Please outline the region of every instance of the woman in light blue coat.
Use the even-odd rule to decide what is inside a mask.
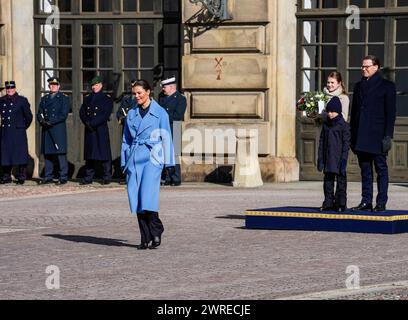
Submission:
[[[161,172],[164,166],[169,167],[174,167],[174,152],[168,115],[165,109],[160,106],[157,102],[150,98],[151,88],[146,80],[138,80],[133,85],[136,95],[137,107],[131,109],[128,113],[124,129],[121,153],[121,166],[127,177],[127,188],[131,214],[137,215],[141,234],[141,242],[138,249],[157,248],[161,242],[161,236],[164,230],[163,225],[158,215]]]

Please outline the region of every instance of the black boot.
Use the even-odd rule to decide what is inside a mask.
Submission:
[[[343,212],[347,211],[347,207],[345,206],[343,206],[339,205],[341,206],[336,206],[335,209],[335,211],[339,212]]]
[[[375,212],[382,212],[386,211],[386,206],[382,204],[377,204],[373,210]]]
[[[333,205],[328,205],[324,203],[323,203],[321,207],[320,206],[319,211],[333,211],[334,209]]]
[[[142,244],[137,245],[137,249],[139,250],[143,250],[148,249],[149,245],[148,247],[148,243],[144,242],[140,243]]]
[[[160,246],[161,242],[161,238],[159,236],[155,236],[153,239],[151,246],[148,248],[153,249],[154,249]]]

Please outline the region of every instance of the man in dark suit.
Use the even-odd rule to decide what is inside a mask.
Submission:
[[[391,148],[396,116],[396,88],[394,83],[383,78],[380,72],[380,62],[377,57],[370,55],[363,59],[362,66],[363,79],[356,84],[354,89],[350,123],[351,129],[351,149],[357,155],[361,171],[362,183],[362,199],[360,204],[352,209],[356,210],[363,210],[379,212],[386,210],[386,205],[388,198],[388,185],[389,179],[388,175],[387,156]],[[378,194],[376,200],[376,205],[374,209],[372,205],[373,197],[373,164],[377,175]]]
[[[70,107],[70,100],[68,96],[60,92],[60,82],[58,78],[53,77],[48,80],[50,93],[42,97],[39,106],[37,114],[37,119],[42,127],[41,142],[41,153],[44,154],[45,162],[45,176],[40,182],[40,184],[46,184],[53,183],[54,162],[59,162],[59,180],[57,184],[62,185],[67,183],[68,177],[67,144],[67,134],[66,119],[67,119]]]
[[[28,129],[32,121],[33,117],[28,100],[24,97],[19,95],[16,91],[16,85],[15,81],[6,81],[5,84],[7,94],[0,99],[0,115],[1,119],[0,136],[0,151],[1,149],[0,165],[2,166],[3,176],[0,180],[0,184],[12,183],[11,174],[12,166],[18,166],[17,184],[24,184],[26,178],[26,174],[29,155],[28,154],[28,146],[26,130]]]
[[[110,144],[109,131],[107,123],[110,119],[113,108],[113,101],[111,97],[103,92],[103,86],[101,77],[97,76],[91,80],[92,93],[86,96],[80,110],[80,116],[81,120],[85,126],[84,157],[86,161],[86,171],[85,176],[81,184],[84,185],[91,184],[95,173],[95,167],[97,162],[102,163],[103,169],[103,180],[102,184],[110,184],[112,176],[112,157]]]
[[[161,81],[162,92],[159,98],[159,103],[167,112],[169,116],[170,128],[171,126],[173,140],[176,147],[181,145],[180,137],[174,137],[175,129],[175,122],[179,124],[184,118],[184,114],[186,110],[186,99],[177,89],[176,78],[174,77]],[[165,168],[162,175],[163,185],[167,185],[178,186],[181,184],[181,171],[180,164],[177,158],[176,163],[177,163],[175,167]],[[180,127],[176,132],[180,134],[181,132]]]

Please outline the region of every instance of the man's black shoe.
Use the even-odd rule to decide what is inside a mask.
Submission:
[[[181,182],[173,182],[172,181],[171,186],[180,186],[181,184]]]
[[[165,182],[161,182],[161,186],[169,186],[171,183],[168,181],[163,181]]]
[[[67,184],[67,180],[60,180],[55,184],[59,185],[63,185]]]
[[[153,239],[151,246],[148,248],[153,249],[154,249],[160,246],[161,242],[161,238],[157,236],[156,235]]]
[[[372,204],[366,203],[361,203],[357,206],[352,208],[353,211],[372,211],[373,209]]]
[[[39,181],[39,185],[53,184],[53,180],[46,180],[44,179]]]
[[[102,185],[108,185],[112,182],[109,180],[103,180],[102,183]]]
[[[84,180],[79,184],[82,185],[89,185],[93,183],[92,181],[88,181]]]
[[[121,181],[123,180],[119,181],[119,185],[125,185],[128,183],[125,181]]]
[[[386,206],[384,205],[377,204],[373,210],[375,212],[382,212],[386,211]]]
[[[23,185],[25,182],[25,180],[16,180],[15,183],[19,185]]]
[[[12,183],[12,180],[10,179],[6,179],[8,180],[0,180],[0,184],[8,184]]]
[[[139,250],[143,250],[148,249],[148,243],[142,243],[138,245],[137,244],[137,249]]]

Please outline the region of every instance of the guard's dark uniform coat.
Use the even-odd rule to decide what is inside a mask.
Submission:
[[[84,160],[89,160],[110,161],[112,158],[110,144],[109,131],[107,123],[110,119],[113,108],[113,101],[111,97],[103,92],[101,91],[97,93],[92,93],[86,96],[80,110],[80,117],[85,126]]]
[[[127,95],[122,99],[119,107],[116,114],[117,120],[121,123],[119,124],[124,125],[126,120],[127,115],[130,110],[137,106],[137,102],[134,96],[132,95]]]
[[[13,96],[5,96],[0,99],[1,126],[0,131],[1,146],[0,150],[1,158],[1,165],[4,166],[27,165],[28,161],[28,147],[26,130],[31,124],[33,117],[28,100],[26,98],[15,93]]]
[[[353,151],[379,155],[383,154],[382,149],[382,139],[386,136],[393,137],[396,114],[396,88],[394,83],[384,79],[379,72],[378,72],[367,81],[365,77],[355,85],[352,104],[350,124],[351,126],[351,147]]]
[[[40,102],[37,114],[37,119],[40,123],[43,119],[53,126],[49,128],[42,128],[41,143],[41,154],[67,154],[67,136],[66,119],[67,119],[70,107],[70,98],[62,93],[58,92],[53,98],[51,94],[44,95]],[[54,146],[57,145],[58,149]]]
[[[163,93],[161,93],[159,99],[159,103],[168,113],[171,131],[176,146],[181,146],[181,142],[178,137],[174,137],[174,121],[184,121],[184,114],[186,110],[186,99],[180,92],[176,91],[173,95],[167,96]],[[181,183],[181,171],[180,164],[177,163],[172,171],[172,168],[168,168],[164,169],[162,176],[162,180],[164,180],[165,184],[169,184],[173,183],[177,185]]]
[[[159,101],[159,105],[163,107],[167,112],[169,116],[169,121],[172,127],[173,122],[176,121],[183,121],[184,118],[184,114],[186,110],[186,99],[180,92],[176,91],[173,95],[167,96],[162,93],[160,96]]]

